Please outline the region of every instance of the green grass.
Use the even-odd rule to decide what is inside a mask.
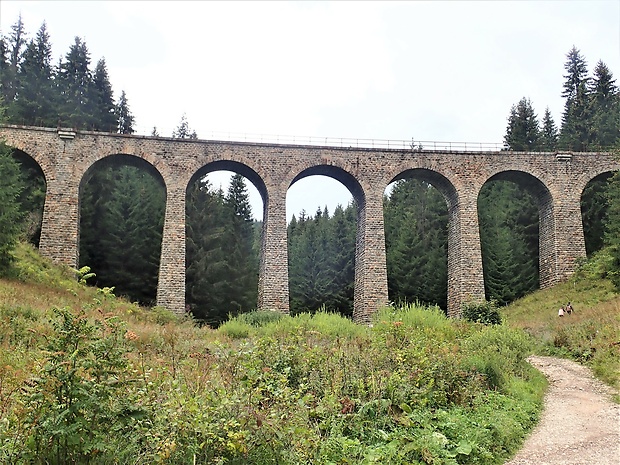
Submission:
[[[516,301],[502,309],[502,315],[507,325],[523,330],[537,341],[537,352],[544,355],[552,355],[573,359],[591,367],[597,377],[615,388],[620,388],[620,297],[606,277],[607,254],[603,251],[588,262],[583,264],[577,273],[568,281],[557,285],[552,288],[535,292]],[[575,310],[570,316],[558,317],[558,309],[570,301]]]
[[[19,464],[67,463],[266,464],[500,464],[514,453],[539,416],[546,380],[524,360],[537,349],[535,340],[522,331],[505,325],[491,327],[447,319],[438,309],[421,307],[387,308],[378,313],[371,327],[356,325],[349,320],[330,313],[303,314],[293,317],[260,312],[237,317],[213,330],[159,309],[145,309],[102,291],[78,284],[70,270],[59,268],[40,258],[32,248],[20,246],[12,277],[0,279],[0,462]],[[574,300],[577,312],[582,311],[578,298]],[[536,335],[535,325],[527,331]]]

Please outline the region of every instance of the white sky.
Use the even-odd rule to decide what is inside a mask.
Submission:
[[[125,89],[139,134],[149,134],[155,125],[162,136],[170,136],[184,114],[200,138],[209,139],[219,132],[277,135],[437,141],[502,142],[510,107],[524,97],[530,98],[540,118],[548,105],[559,127],[563,103],[561,95],[566,54],[574,44],[583,53],[591,73],[598,59],[606,63],[617,78],[620,74],[620,0],[594,1],[532,1],[294,2],[42,1],[1,0],[0,5],[0,30],[7,36],[20,13],[31,38],[45,20],[53,43],[54,63],[67,53],[76,35],[84,39],[91,54],[92,69],[100,58],[105,57],[116,99]],[[328,178],[311,176],[292,185],[287,198],[287,217],[304,209],[311,214],[326,204],[332,213],[337,204],[347,205],[351,197],[345,187]],[[259,217],[263,207],[256,190],[250,188],[254,212]],[[212,178],[215,184],[226,183],[225,177]]]

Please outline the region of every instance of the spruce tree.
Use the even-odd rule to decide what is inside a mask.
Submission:
[[[398,180],[385,202],[384,210],[388,277],[388,292],[391,300],[397,302],[421,302],[438,305],[445,309],[447,305],[447,239],[448,213],[445,197],[428,183],[416,179]]]
[[[207,179],[203,178],[194,183],[188,190],[188,195],[186,207],[186,301],[194,317],[210,325],[215,327],[227,319],[228,314],[231,310],[228,305],[229,299],[226,275],[227,271],[227,260],[225,244],[228,239],[226,226],[226,222],[229,217],[227,208],[224,204],[224,195],[222,191],[213,191],[211,186]]]
[[[91,128],[94,122],[93,110],[94,106],[92,100],[93,94],[92,90],[93,84],[92,74],[89,68],[90,64],[90,54],[86,45],[79,37],[75,37],[75,41],[66,56],[64,61],[60,62],[57,80],[60,99],[59,112],[60,125],[78,128]]]
[[[9,95],[9,91],[11,83],[9,67],[10,67],[8,59],[7,60],[8,48],[7,43],[4,36],[0,35],[0,102],[8,102],[10,99]]]
[[[129,106],[125,91],[123,90],[115,108],[116,125],[118,133],[125,134],[132,134],[135,132],[133,126],[134,122],[134,118],[129,108]],[[158,135],[154,133],[153,135]]]
[[[115,112],[116,108],[114,101],[112,87],[110,81],[104,57],[97,62],[93,76],[91,91],[91,103],[93,119],[92,129],[107,132],[116,132],[117,121]]]
[[[608,204],[607,219],[605,226],[605,244],[609,247],[609,251],[612,258],[611,269],[609,275],[611,280],[615,286],[616,290],[620,291],[620,171],[616,171],[610,180],[606,194]]]
[[[529,151],[538,150],[540,146],[540,132],[538,120],[530,101],[525,97],[519,101],[517,105],[511,108],[505,137],[504,138],[505,145],[511,150],[518,151]]]
[[[47,126],[52,126],[56,124],[56,96],[54,86],[54,71],[51,61],[52,50],[49,35],[44,22],[38,32],[36,38],[28,43],[23,53],[21,63],[18,72],[19,89],[17,98],[10,107],[9,116],[12,121],[28,125]]]
[[[488,299],[492,299],[504,304],[522,296],[538,288],[538,253],[539,217],[536,203],[530,194],[515,183],[506,181],[491,181],[484,185],[479,194],[478,206],[480,235],[486,294]]]
[[[562,96],[566,99],[562,119],[562,126],[560,134],[560,148],[578,151],[586,151],[592,140],[591,117],[591,108],[588,90],[587,64],[585,59],[574,46],[567,55],[567,60],[564,67],[567,72],[563,86]]]
[[[89,265],[97,275],[97,286],[115,287],[115,293],[145,304],[153,304],[156,294],[165,202],[164,189],[155,178],[142,169],[136,167],[123,165],[101,166],[83,189],[81,219],[81,265]]]
[[[22,49],[26,43],[27,37],[24,24],[20,12],[17,22],[11,26],[11,32],[8,38],[7,48],[8,54],[8,68],[4,79],[6,83],[6,87],[4,95],[5,105],[10,106],[15,99],[19,88],[18,72],[22,53]]]
[[[183,113],[179,126],[173,131],[172,136],[173,138],[186,139],[197,139],[196,131],[190,129],[187,119],[186,115]]]
[[[582,193],[581,198],[581,210],[585,244],[587,256],[590,256],[602,248],[604,244],[604,235],[605,225],[607,221],[608,197],[607,193],[609,174],[603,174],[592,180],[587,184]]]
[[[610,148],[620,144],[620,96],[612,74],[608,67],[600,60],[596,66],[594,72],[594,77],[591,81],[590,95],[591,95],[592,132],[593,142],[600,147],[605,148]]]
[[[256,307],[258,280],[258,255],[254,247],[253,219],[246,185],[243,176],[235,174],[231,179],[225,202],[231,215],[228,224],[228,239],[225,244],[227,250],[228,288],[230,304],[228,304],[231,315],[249,311]]]
[[[557,147],[558,139],[558,131],[554,121],[551,115],[549,108],[547,107],[544,114],[543,121],[543,125],[542,130],[540,134],[540,150],[545,151],[555,151]]]
[[[5,272],[12,260],[11,252],[17,240],[20,230],[21,222],[23,215],[20,209],[18,200],[24,186],[19,166],[12,156],[10,148],[0,141],[0,273]]]

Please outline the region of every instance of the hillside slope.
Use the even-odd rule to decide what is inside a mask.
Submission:
[[[502,308],[502,317],[509,326],[522,329],[532,336],[539,344],[537,351],[542,354],[570,358],[591,367],[596,376],[616,389],[620,388],[620,295],[615,292],[611,283],[605,276],[607,255],[603,251],[579,268],[569,281],[557,285],[549,289],[537,291]],[[558,317],[558,309],[570,302],[574,310],[572,314]]]

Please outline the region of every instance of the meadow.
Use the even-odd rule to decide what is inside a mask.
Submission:
[[[366,464],[501,464],[514,454],[539,417],[546,380],[524,360],[535,351],[579,358],[612,382],[618,347],[611,342],[617,335],[617,309],[600,312],[600,320],[592,321],[595,309],[614,301],[614,294],[606,284],[594,285],[590,274],[576,282],[572,295],[576,313],[561,322],[541,293],[501,310],[507,324],[489,325],[447,319],[439,309],[411,305],[400,308],[389,307],[378,312],[371,327],[358,325],[337,315],[321,312],[292,317],[270,312],[252,312],[228,321],[216,330],[158,308],[146,309],[114,296],[113,288],[99,289],[80,284],[71,270],[54,267],[29,247],[20,244],[11,276],[0,281],[0,463],[25,464]],[[587,329],[589,324],[598,327],[595,338]],[[591,290],[591,306],[582,299]],[[579,345],[589,333],[590,344]],[[556,298],[564,301],[564,290]]]

